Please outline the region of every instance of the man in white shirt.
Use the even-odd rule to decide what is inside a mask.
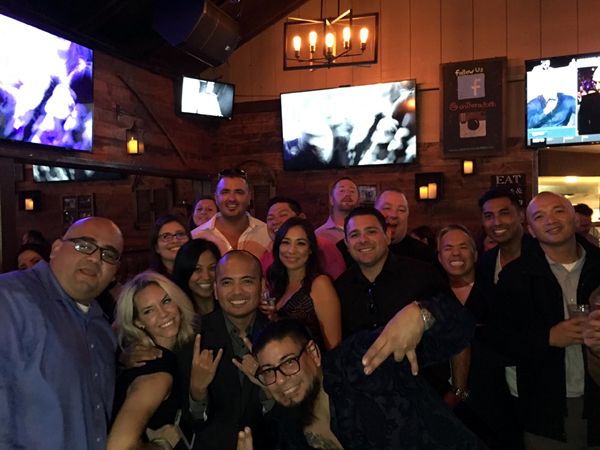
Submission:
[[[246,174],[242,169],[228,169],[220,172],[215,194],[215,199],[220,211],[211,219],[190,232],[194,239],[201,238],[209,240],[217,244],[222,254],[234,249],[245,250],[251,253],[260,259],[269,246],[270,240],[265,223],[253,217],[247,212],[251,199],[251,193]]]

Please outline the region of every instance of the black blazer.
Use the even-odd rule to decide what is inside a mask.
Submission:
[[[238,369],[231,362],[234,357],[233,347],[225,324],[225,320],[222,310],[217,307],[213,312],[203,317],[201,322],[202,348],[216,350],[223,348],[224,352],[214,378],[208,389],[207,421],[195,421],[194,426],[196,434],[195,449],[208,450],[236,450],[237,433],[246,426],[251,426],[256,449],[273,449],[272,427],[263,415],[259,394],[261,389],[244,376],[241,383]],[[181,366],[185,385],[189,393],[191,366],[193,350],[193,342],[181,351]],[[251,339],[266,325],[268,319],[257,311]]]

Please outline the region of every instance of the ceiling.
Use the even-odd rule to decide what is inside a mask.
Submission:
[[[0,0],[0,12],[93,48],[127,60],[154,71],[168,75],[176,75],[181,73],[196,74],[208,68],[208,64],[168,44],[153,28],[154,12],[159,0]],[[238,22],[240,29],[240,42],[238,47],[289,14],[308,0],[211,0],[214,5]],[[172,3],[188,4],[192,2],[198,4],[203,0],[171,0]]]

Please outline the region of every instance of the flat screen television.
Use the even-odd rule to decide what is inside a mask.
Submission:
[[[595,144],[600,142],[600,53],[546,58],[526,61],[526,138],[528,148],[573,145]]]
[[[213,117],[225,119],[231,119],[233,114],[233,109],[235,90],[235,86],[231,84],[183,76],[182,75],[178,92],[178,113],[190,116],[196,116]]]
[[[92,170],[63,167],[39,165],[33,165],[32,168],[34,182],[53,182],[76,181],[88,181],[111,180],[118,180],[127,178],[126,174],[115,172],[98,171]]]
[[[93,101],[93,53],[90,49],[0,14],[0,91],[0,138],[5,139],[83,151],[92,151]]]
[[[284,170],[295,170],[324,169],[393,164],[407,164],[415,161],[417,154],[416,87],[415,79],[395,82],[281,94],[281,110]]]

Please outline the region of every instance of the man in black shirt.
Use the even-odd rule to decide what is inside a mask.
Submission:
[[[381,213],[372,207],[358,207],[350,213],[345,222],[345,242],[352,257],[356,263],[342,274],[334,283],[341,302],[342,314],[342,336],[347,337],[360,330],[372,329],[385,324],[401,309],[412,301],[430,297],[438,292],[448,292],[448,287],[441,275],[430,265],[421,261],[392,254],[389,249],[390,238],[386,234],[386,222]]]

